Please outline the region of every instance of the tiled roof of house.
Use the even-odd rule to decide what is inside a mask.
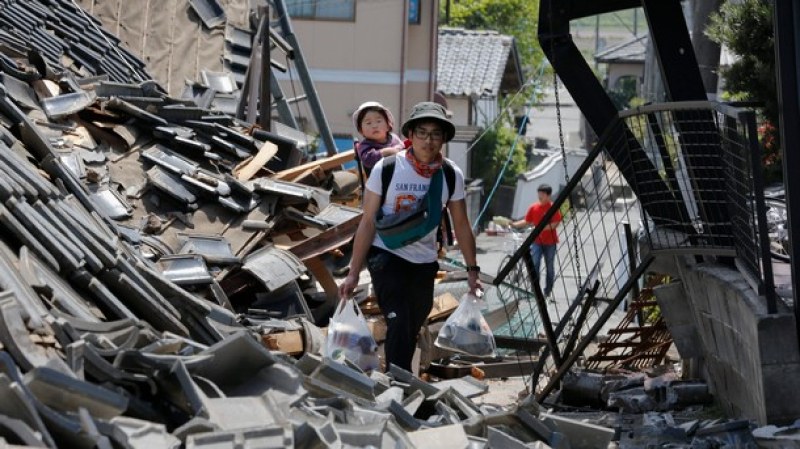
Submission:
[[[437,90],[447,96],[468,96],[474,94],[481,96],[497,96],[501,90],[516,90],[523,84],[521,69],[514,38],[494,31],[478,31],[455,28],[441,28],[439,32],[438,51]]]
[[[639,62],[644,63],[648,42],[648,35],[645,34],[599,52],[595,56],[596,61],[602,63],[609,63],[613,62],[624,63]]]

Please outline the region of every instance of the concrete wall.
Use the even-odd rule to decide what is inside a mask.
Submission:
[[[432,100],[435,82],[438,27],[438,0],[420,0],[420,24],[405,24],[407,1],[356,1],[355,21],[310,20],[299,18],[293,19],[293,26],[303,51],[332,132],[338,135],[355,133],[351,121],[351,114],[362,102],[372,100],[381,102],[394,112],[398,134],[401,123],[416,102]],[[289,74],[276,73],[286,96],[293,97]],[[309,109],[301,103],[300,110],[305,117],[310,115]],[[302,91],[296,73],[293,77],[298,93]]]
[[[778,314],[767,314],[765,300],[757,295],[738,271],[723,265],[710,263],[695,264],[689,259],[659,256],[656,265],[677,275],[682,283],[655,291],[662,311],[683,358],[701,355],[710,385],[720,405],[730,416],[751,419],[761,424],[788,424],[800,418],[800,402],[797,398],[800,390],[800,351],[794,314],[781,302]]]
[[[623,77],[634,76],[638,81],[636,86],[640,85],[644,75],[644,64],[640,63],[613,63],[608,65],[607,82],[607,88],[615,88],[618,80]]]

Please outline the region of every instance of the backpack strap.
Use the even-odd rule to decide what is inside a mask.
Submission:
[[[450,162],[444,158],[442,167],[444,174],[445,179],[448,190],[448,203],[451,198],[454,192],[456,179],[455,171],[453,167]]]
[[[443,216],[443,225],[439,227],[437,240],[442,244],[446,243],[449,247],[453,245],[453,229],[447,204],[445,204],[445,210]],[[448,203],[454,193],[456,177],[454,168],[448,160],[444,159],[442,167],[448,191]]]
[[[383,163],[381,174],[381,206],[385,201],[386,195],[388,191],[388,188],[394,173],[396,162],[396,155],[392,155],[384,158]]]

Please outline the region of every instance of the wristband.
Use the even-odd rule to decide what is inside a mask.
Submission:
[[[480,272],[480,267],[476,265],[471,265],[473,266],[467,266],[466,269],[467,272]]]

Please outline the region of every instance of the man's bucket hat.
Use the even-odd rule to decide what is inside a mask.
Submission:
[[[420,102],[413,107],[407,120],[402,127],[402,135],[410,139],[410,131],[416,123],[430,120],[439,122],[444,133],[444,142],[449,142],[455,136],[455,125],[447,118],[445,109],[442,105],[432,102]]]

